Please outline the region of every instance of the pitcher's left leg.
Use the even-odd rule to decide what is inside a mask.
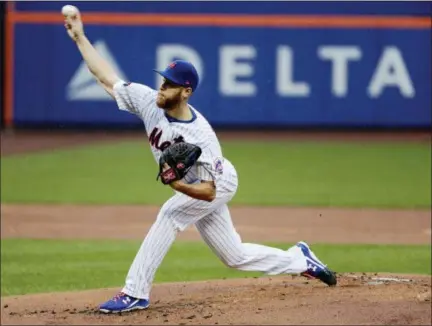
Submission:
[[[336,285],[336,275],[324,265],[314,254],[306,243],[300,242],[285,251],[280,249],[251,243],[243,243],[240,236],[235,229],[227,205],[224,205],[212,213],[197,222],[196,226],[202,237],[212,250],[227,266],[241,270],[248,271],[257,271],[265,273],[269,275],[282,274],[301,274],[308,277],[316,278],[330,286]]]
[[[234,268],[245,271],[257,271],[272,275],[286,273],[298,274],[307,270],[307,265],[306,260],[300,248],[295,245],[288,250],[284,250],[253,243],[243,243],[233,224],[227,204],[224,205],[209,215],[200,220],[195,224],[203,239],[217,256],[228,266]]]

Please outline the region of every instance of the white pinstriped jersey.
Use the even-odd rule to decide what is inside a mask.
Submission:
[[[145,85],[136,83],[127,83],[123,81],[118,81],[113,88],[116,101],[120,110],[127,111],[136,115],[143,121],[149,141],[152,152],[158,164],[162,151],[174,142],[182,141],[197,145],[203,150],[197,164],[194,165],[182,181],[189,183],[194,183],[200,180],[217,181],[223,173],[225,159],[222,154],[221,146],[213,129],[207,120],[195,109],[189,105],[193,114],[193,118],[189,121],[180,121],[166,115],[164,110],[156,106],[157,91]]]
[[[157,163],[163,149],[177,141],[184,141],[202,147],[202,154],[195,166],[185,176],[184,181],[190,183],[200,180],[214,180],[216,184],[216,195],[213,201],[198,200],[178,192],[165,202],[161,208],[155,221],[144,240],[129,270],[122,292],[134,298],[149,299],[155,273],[176,237],[178,233],[194,224],[208,246],[226,265],[245,271],[260,271],[272,275],[287,273],[297,274],[307,270],[306,259],[299,247],[293,245],[288,251],[250,243],[243,243],[233,224],[227,204],[235,195],[238,185],[238,178],[234,167],[227,159],[223,158],[221,148],[215,133],[205,118],[191,106],[194,118],[186,123],[170,118],[156,105],[157,91],[143,85],[133,83],[129,84],[122,81],[114,85],[114,94],[119,108],[135,114],[143,120],[154,157]]]

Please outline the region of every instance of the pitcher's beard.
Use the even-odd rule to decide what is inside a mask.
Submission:
[[[173,109],[178,106],[178,105],[181,101],[181,94],[177,94],[175,97],[168,99],[164,97],[158,97],[157,101],[156,103],[158,107],[167,111],[169,111]]]

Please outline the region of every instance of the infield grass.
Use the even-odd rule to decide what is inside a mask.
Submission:
[[[69,291],[110,287],[121,287],[130,265],[140,245],[140,241],[97,241],[6,239],[1,241],[1,292],[2,296],[44,292]],[[337,272],[381,272],[423,274],[431,275],[431,245],[404,246],[400,245],[343,245],[315,244],[311,248],[327,264]],[[261,273],[241,272],[224,266],[205,244],[193,242],[176,242],[168,253],[156,275],[155,282],[176,282],[227,278],[254,277],[262,275]],[[271,244],[284,250],[293,244]]]
[[[428,144],[406,143],[347,143],[325,142],[226,142],[222,143],[225,156],[235,164],[239,175],[239,189],[232,203],[250,205],[338,206],[353,207],[431,208],[431,149]],[[173,192],[156,181],[157,167],[146,141],[92,146],[41,153],[20,155],[2,158],[1,167],[1,203],[57,203],[98,204],[162,204]]]

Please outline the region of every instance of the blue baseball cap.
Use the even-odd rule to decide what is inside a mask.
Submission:
[[[165,70],[161,71],[153,70],[168,80],[178,85],[186,87],[191,87],[194,92],[198,86],[199,82],[199,77],[197,72],[194,66],[190,62],[182,60],[175,60],[167,66]]]

